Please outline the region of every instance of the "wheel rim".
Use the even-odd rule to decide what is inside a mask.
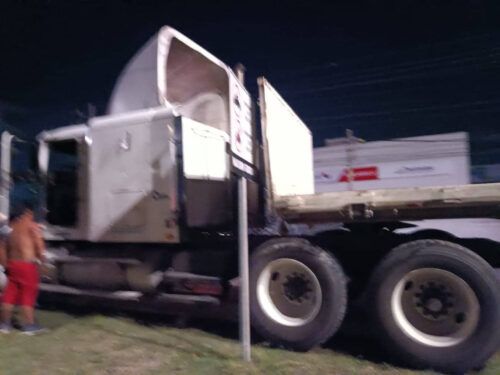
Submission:
[[[447,347],[457,345],[471,336],[477,327],[480,314],[480,306],[476,295],[470,286],[460,277],[448,271],[435,268],[423,268],[409,272],[397,284],[393,292],[391,300],[391,310],[396,322],[402,331],[413,340],[425,345],[436,347]]]
[[[295,327],[305,325],[314,319],[319,312],[322,302],[322,291],[318,280],[310,268],[301,262],[293,259],[286,258],[282,258],[270,262],[263,270],[259,276],[257,282],[257,297],[259,305],[265,314],[270,318],[282,325]]]

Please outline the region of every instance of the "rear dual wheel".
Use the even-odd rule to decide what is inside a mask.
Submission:
[[[380,336],[384,345],[395,358],[420,368],[431,368],[445,372],[462,373],[472,368],[481,367],[498,348],[500,337],[500,290],[493,268],[477,255],[464,247],[449,242],[433,240],[419,240],[399,246],[390,252],[381,262],[374,273],[370,285],[371,305]]]

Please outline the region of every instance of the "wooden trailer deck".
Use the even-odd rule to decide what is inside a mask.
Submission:
[[[315,223],[331,221],[354,222],[392,221],[449,218],[481,217],[500,218],[500,183],[488,184],[396,189],[336,192],[328,193],[279,197],[275,198],[275,207],[278,213],[289,222]]]

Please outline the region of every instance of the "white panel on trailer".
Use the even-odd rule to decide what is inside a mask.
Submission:
[[[261,118],[268,157],[269,176],[272,193],[274,198],[282,196],[314,193],[314,181],[312,151],[312,135],[309,129],[270,84],[263,78],[259,79]]]
[[[343,191],[348,190],[348,160],[350,156],[353,173],[352,186],[354,190],[454,185],[462,185],[470,183],[470,168],[468,138],[467,132],[452,133],[424,136],[348,145],[347,141],[332,143],[324,147],[319,147],[314,150],[316,192]]]

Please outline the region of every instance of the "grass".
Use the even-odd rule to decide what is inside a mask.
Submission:
[[[402,375],[432,374],[429,372],[419,372],[398,368],[382,363],[376,363],[331,349],[316,349],[308,353],[297,353],[256,345],[252,347],[253,362],[249,365],[240,360],[239,344],[236,340],[193,328],[179,329],[161,325],[144,325],[130,319],[111,317],[101,315],[73,316],[66,313],[51,311],[40,311],[39,316],[40,323],[51,329],[48,333],[34,337],[26,337],[16,333],[0,336],[0,375],[21,374],[53,375],[62,374],[118,374],[122,375],[151,374],[350,374],[369,375],[373,374]],[[482,374],[500,374],[500,355],[496,355]]]

